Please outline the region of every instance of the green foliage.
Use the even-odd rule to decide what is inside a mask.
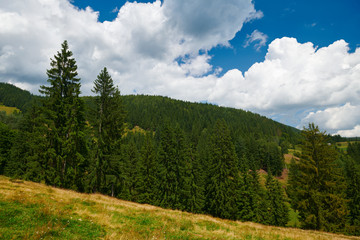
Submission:
[[[0,122],[0,174],[4,174],[4,170],[6,165],[7,165],[11,152],[10,151],[13,144],[14,132],[6,125]]]
[[[145,141],[140,151],[140,175],[142,176],[140,180],[139,195],[139,203],[146,203],[150,204],[155,202],[156,198],[156,194],[158,190],[157,171],[158,167],[158,163],[156,157],[156,150],[154,145],[154,141],[153,137],[151,133],[147,133],[145,137]]]
[[[284,191],[281,185],[278,180],[277,180],[270,174],[269,173],[266,179],[267,200],[269,204],[268,212],[270,220],[270,225],[282,226],[286,226],[289,220],[289,209],[287,205],[286,206]]]
[[[215,125],[210,140],[210,150],[209,157],[210,161],[209,174],[209,180],[206,186],[206,208],[208,212],[217,217],[232,219],[236,219],[238,210],[236,202],[237,200],[239,181],[240,181],[238,168],[237,164],[238,160],[236,155],[235,148],[230,136],[230,132],[224,120],[219,120]]]
[[[347,184],[346,192],[346,196],[348,200],[349,216],[349,222],[350,226],[349,228],[349,232],[354,235],[360,235],[360,165],[352,157],[347,157],[345,163],[345,168]],[[355,154],[352,156],[355,157]]]
[[[42,120],[42,125],[48,126],[46,129],[42,128],[42,133],[48,142],[45,159],[48,170],[48,174],[51,178],[47,179],[48,183],[63,187],[70,188],[77,190],[82,190],[84,189],[82,176],[86,159],[87,147],[84,141],[84,133],[85,123],[83,102],[80,98],[80,80],[77,76],[77,67],[75,59],[72,57],[72,53],[68,48],[67,40],[63,42],[61,51],[57,53],[51,61],[51,68],[47,71],[49,86],[41,86],[40,92],[46,97],[42,102],[41,110]]]
[[[15,107],[21,110],[21,111],[25,111],[31,106],[31,102],[34,97],[34,96],[27,91],[16,87],[16,86],[6,83],[4,83],[0,82],[0,103],[10,107]]]
[[[155,131],[161,128],[165,122],[170,122],[175,125],[178,124],[185,133],[191,135],[190,140],[196,143],[203,129],[208,129],[212,128],[218,119],[224,119],[230,130],[230,136],[234,139],[240,136],[247,138],[251,136],[273,140],[283,136],[291,143],[296,144],[299,137],[299,130],[279,123],[265,117],[249,112],[237,109],[221,107],[209,104],[195,103],[186,102],[158,96],[129,95],[122,97],[125,108],[128,113],[125,121],[130,123],[134,126],[139,126],[147,130],[151,130]]]
[[[293,208],[298,211],[304,228],[331,231],[339,231],[344,228],[346,220],[347,210],[344,192],[345,186],[341,170],[336,164],[337,155],[334,149],[327,143],[327,139],[325,134],[319,131],[318,127],[315,127],[314,124],[310,124],[308,129],[304,129],[303,134],[304,140],[302,144],[302,153],[299,162],[293,161],[290,171],[288,193],[290,197]]]
[[[89,180],[92,184],[92,191],[105,192],[106,185],[111,184],[112,188],[119,177],[119,173],[115,170],[116,168],[111,160],[119,144],[122,135],[125,115],[120,97],[120,93],[117,87],[114,86],[113,81],[106,68],[104,68],[97,77],[97,78],[94,82],[94,87],[93,92],[98,95],[95,99],[95,105],[92,110],[94,114],[91,120],[92,120],[94,140],[92,166],[89,177],[93,179]],[[112,190],[112,195],[114,195],[114,190]],[[111,180],[110,184],[107,180]]]
[[[160,145],[158,154],[159,164],[160,164],[159,169],[159,202],[160,206],[170,208],[179,208],[179,171],[178,158],[177,154],[180,149],[178,149],[177,140],[173,129],[168,125],[161,130],[160,135]]]

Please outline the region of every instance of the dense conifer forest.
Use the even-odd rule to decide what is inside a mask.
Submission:
[[[336,149],[331,138],[312,124],[301,131],[250,112],[207,104],[186,102],[158,96],[121,96],[106,68],[102,69],[98,76],[94,76],[93,97],[81,97],[81,80],[77,73],[77,66],[66,41],[50,63],[50,67],[47,71],[48,84],[40,87],[41,97],[36,97],[9,84],[0,84],[0,100],[4,105],[18,107],[23,113],[11,115],[0,113],[0,174],[16,178],[45,183],[49,185],[89,193],[98,192],[126,200],[197,213],[203,213],[222,218],[256,222],[284,227],[289,221],[289,207],[299,212],[300,227],[304,228],[360,235],[360,143],[350,143],[346,152]],[[297,145],[301,152],[289,166],[289,182],[284,186],[276,179],[287,167],[284,162],[284,154]],[[268,172],[265,183],[260,182],[259,169]]]

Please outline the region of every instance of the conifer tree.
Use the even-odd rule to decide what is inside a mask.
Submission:
[[[167,125],[161,130],[160,137],[160,145],[158,154],[159,164],[159,193],[158,197],[159,205],[163,207],[170,208],[175,208],[179,207],[179,187],[178,174],[179,172],[177,158],[177,144],[173,128]]]
[[[0,123],[0,174],[4,174],[4,171],[9,160],[10,154],[10,150],[12,146],[13,142],[12,139],[14,138],[14,134],[12,130],[6,125],[1,122]]]
[[[104,68],[97,77],[97,78],[94,82],[94,89],[92,90],[96,95],[96,106],[94,124],[95,146],[94,145],[95,150],[93,167],[93,171],[91,175],[95,182],[94,191],[104,191],[103,188],[109,184],[113,185],[118,174],[115,170],[116,168],[112,166],[117,163],[111,163],[111,159],[117,161],[112,156],[117,148],[118,148],[122,133],[125,114],[120,97],[120,93],[117,87],[115,87],[113,81],[106,68]],[[110,178],[106,178],[106,175],[114,175]],[[111,183],[106,182],[107,179],[112,179]]]
[[[123,162],[121,169],[121,176],[123,179],[123,185],[122,189],[121,198],[131,201],[138,201],[140,185],[141,181],[140,176],[141,172],[140,171],[140,165],[139,156],[137,148],[133,139],[131,139],[128,145],[123,146],[124,154],[122,158]]]
[[[145,137],[145,141],[140,151],[140,172],[141,180],[139,191],[139,202],[142,203],[155,204],[156,196],[158,192],[158,182],[157,175],[158,163],[156,157],[156,151],[153,138],[151,132],[147,132]]]
[[[348,215],[350,225],[351,225],[349,233],[355,235],[360,235],[360,164],[357,164],[354,159],[350,157],[346,159],[345,166],[346,173],[347,179],[347,184],[346,195],[348,200],[349,212],[349,217]]]
[[[288,193],[291,199],[291,203],[294,209],[299,211],[299,215],[301,219],[303,228],[331,231],[338,231],[344,228],[346,220],[347,210],[344,192],[346,188],[341,170],[335,163],[337,156],[336,151],[328,144],[326,135],[322,132],[320,132],[318,127],[313,124],[309,124],[309,128],[303,130],[302,134],[304,138],[301,146],[302,152],[299,162],[294,162],[295,166],[290,167],[294,172],[290,171],[289,180]]]
[[[209,213],[217,217],[231,219],[236,219],[238,214],[237,201],[239,194],[238,189],[240,178],[239,180],[238,160],[236,155],[235,148],[230,136],[230,132],[224,120],[218,120],[216,123],[210,138],[210,156],[209,181],[206,188],[206,208]]]
[[[203,129],[199,138],[198,145],[197,143],[195,162],[194,160],[193,169],[194,173],[196,176],[196,181],[198,186],[204,191],[206,186],[209,179],[208,175],[209,173],[209,164],[210,166],[209,157],[209,149],[210,151],[209,143],[210,139],[209,132],[207,129]]]
[[[281,185],[278,180],[273,177],[271,173],[271,171],[270,170],[266,179],[266,188],[267,196],[266,200],[268,201],[269,207],[269,215],[270,223],[271,225],[280,226],[285,226],[289,220],[289,209],[285,202],[284,190],[283,190]]]
[[[85,123],[83,102],[80,97],[80,80],[77,76],[77,65],[72,53],[69,49],[67,41],[64,40],[61,51],[57,53],[51,61],[51,68],[47,71],[49,86],[41,86],[40,92],[46,97],[43,103],[43,111],[45,118],[45,125],[47,125],[46,137],[49,142],[48,152],[50,157],[48,160],[49,170],[53,170],[53,179],[49,180],[51,184],[57,185],[78,190],[83,190],[82,177],[84,170],[85,155],[88,151],[84,142],[84,133]]]

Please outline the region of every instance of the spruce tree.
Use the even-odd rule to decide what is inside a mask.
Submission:
[[[346,195],[348,200],[349,214],[348,219],[349,217],[349,222],[351,226],[349,228],[349,233],[355,235],[360,235],[360,164],[357,164],[354,159],[350,157],[346,159],[345,166],[347,181]]]
[[[230,136],[230,132],[224,120],[218,120],[216,123],[210,138],[210,150],[209,154],[211,163],[209,169],[209,181],[206,188],[206,208],[207,212],[217,217],[231,219],[236,219],[238,213],[237,204],[237,200],[239,196],[238,188],[240,179],[239,177],[238,160],[236,155],[235,148]]]
[[[127,200],[132,201],[138,201],[140,192],[139,192],[141,180],[140,177],[141,176],[139,156],[137,148],[135,143],[132,138],[129,143],[121,148],[124,150],[122,159],[123,161],[121,168],[121,177],[123,180],[122,192],[120,197]]]
[[[97,95],[95,99],[96,104],[96,108],[94,112],[94,135],[95,137],[93,167],[91,177],[95,179],[91,181],[95,183],[92,190],[103,192],[105,187],[109,184],[113,185],[116,179],[118,174],[113,166],[116,162],[112,164],[112,160],[117,160],[113,158],[115,151],[119,146],[120,139],[122,134],[125,114],[120,97],[120,93],[117,87],[115,87],[113,81],[106,68],[104,68],[97,77],[97,78],[94,82],[94,88],[92,91]],[[106,175],[113,175],[113,177],[106,178]],[[112,179],[110,184],[106,181]]]
[[[160,206],[168,208],[179,208],[179,179],[178,177],[179,169],[177,153],[177,144],[174,131],[168,124],[161,130],[160,137],[160,145],[158,155],[159,165],[159,170],[158,174],[159,178],[159,189],[158,202]]]
[[[269,211],[270,225],[281,226],[285,226],[289,220],[289,209],[287,205],[286,206],[284,191],[279,181],[272,176],[272,175],[270,170],[266,179],[266,188],[267,196],[266,201],[268,201],[269,207]]]
[[[84,142],[84,130],[85,126],[84,111],[84,104],[80,97],[80,80],[77,76],[77,65],[72,53],[69,49],[67,41],[64,40],[61,51],[56,54],[50,63],[51,67],[47,72],[49,86],[41,86],[40,92],[46,97],[43,103],[43,112],[45,120],[44,124],[47,126],[46,137],[49,142],[49,147],[47,151],[50,158],[48,159],[49,171],[53,174],[53,178],[48,180],[50,184],[58,185],[62,187],[71,188],[77,190],[83,190],[82,179],[84,171],[85,156],[87,152],[87,148]]]
[[[288,194],[291,199],[291,203],[294,209],[299,211],[299,215],[304,228],[331,231],[338,231],[344,228],[347,212],[346,202],[344,194],[345,189],[344,180],[341,169],[336,164],[337,154],[334,148],[328,144],[327,136],[312,124],[309,124],[309,128],[302,130],[303,140],[301,147],[302,153],[299,161],[292,163],[296,165],[292,167],[289,176]]]
[[[156,157],[156,151],[152,134],[152,132],[147,132],[145,137],[145,141],[140,151],[140,171],[141,181],[140,185],[139,194],[139,202],[142,203],[155,204],[156,195],[158,191],[157,171],[158,167],[158,163]]]

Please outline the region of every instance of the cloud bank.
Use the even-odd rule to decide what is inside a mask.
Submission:
[[[332,132],[350,136],[359,133],[360,119],[354,112],[360,112],[360,48],[350,54],[347,42],[340,40],[328,46],[319,49],[311,43],[299,43],[296,39],[284,37],[274,40],[269,44],[265,60],[255,64],[244,73],[236,69],[223,73],[210,64],[211,57],[206,52],[219,45],[230,46],[229,42],[246,22],[263,17],[262,11],[256,11],[251,0],[197,0],[165,0],[162,4],[159,0],[152,3],[127,3],[120,8],[116,19],[110,22],[98,23],[98,14],[89,7],[82,11],[65,0],[3,0],[0,4],[0,81],[9,82],[36,93],[40,85],[46,84],[46,71],[49,67],[50,59],[58,51],[63,40],[67,39],[78,65],[79,75],[82,79],[82,90],[84,95],[90,94],[94,79],[105,65],[123,94],[140,93],[162,95],[190,101],[201,101],[205,100],[224,106],[240,108],[257,112],[286,122],[295,116],[303,119],[295,124],[301,127],[311,120]],[[255,30],[249,38],[249,44],[255,41],[261,48],[267,41],[266,35]]]

